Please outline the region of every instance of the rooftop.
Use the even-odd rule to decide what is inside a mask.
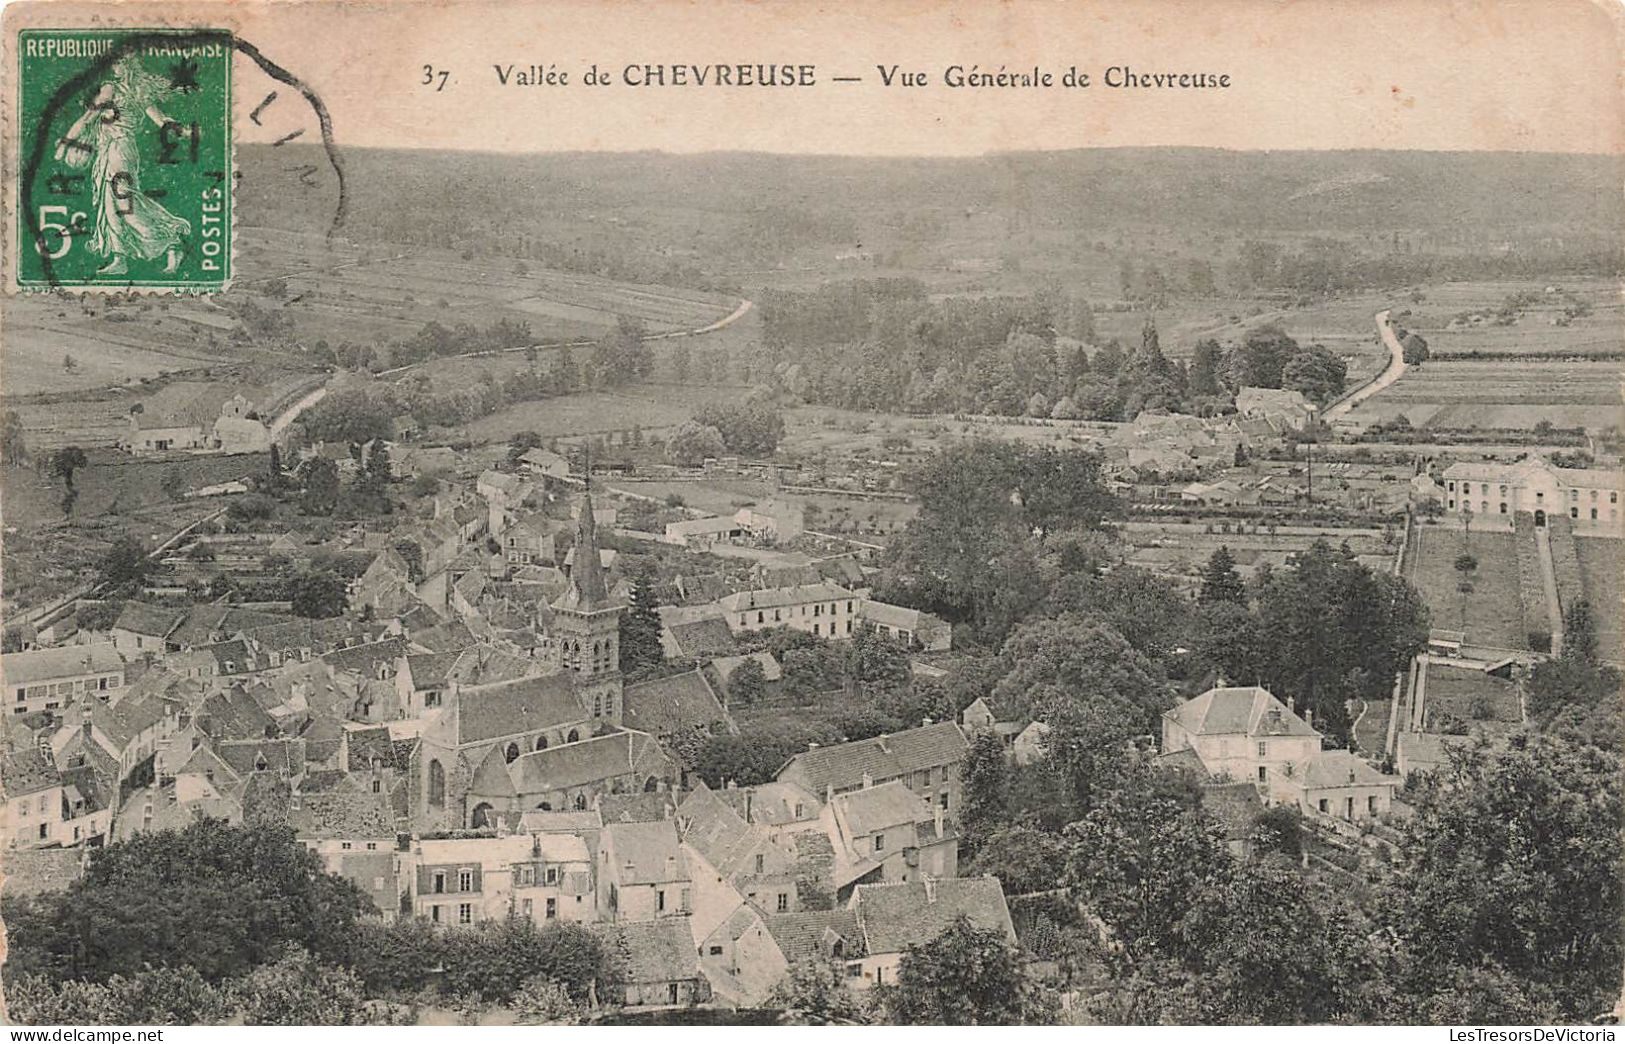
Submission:
[[[1320,734],[1261,686],[1215,688],[1186,701],[1163,715],[1195,735],[1227,735],[1316,737]]]

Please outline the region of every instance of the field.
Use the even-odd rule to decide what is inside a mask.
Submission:
[[[1380,530],[1303,526],[1278,526],[1272,533],[1269,526],[1248,526],[1248,531],[1222,532],[1218,526],[1199,522],[1169,522],[1133,521],[1121,525],[1124,540],[1130,545],[1129,563],[1161,575],[1194,582],[1212,554],[1222,546],[1229,549],[1242,576],[1249,576],[1264,566],[1281,567],[1296,553],[1307,550],[1316,540],[1324,540],[1335,547],[1346,543],[1363,564],[1380,571],[1391,570],[1398,543],[1389,543]]]
[[[803,505],[807,529],[853,535],[882,542],[886,537],[903,529],[919,510],[914,502],[888,499],[865,499],[854,495],[789,493],[774,489],[768,482],[744,478],[707,477],[699,480],[613,480],[615,488],[661,500],[673,495],[680,496],[686,506],[718,515],[732,515],[741,507],[774,499]]]
[[[1434,660],[1429,663],[1425,689],[1424,732],[1442,732],[1465,723],[1468,728],[1482,727],[1492,734],[1505,733],[1522,722],[1516,683],[1489,675],[1479,670],[1451,665]]]
[[[1352,411],[1348,419],[1361,425],[1390,420],[1402,414],[1417,427],[1529,429],[1544,420],[1558,427],[1584,427],[1595,430],[1622,424],[1619,363],[1566,360],[1503,362],[1459,362],[1431,361],[1407,371],[1395,384]]]
[[[1431,612],[1434,629],[1465,631],[1468,644],[1514,649],[1526,649],[1528,640],[1523,628],[1523,611],[1519,592],[1514,537],[1510,532],[1473,532],[1465,536],[1459,529],[1422,526],[1416,531],[1416,544],[1407,560],[1407,578],[1418,588]],[[1471,591],[1459,590],[1463,575],[1454,567],[1457,557],[1468,553],[1477,559],[1477,568],[1468,574]]]
[[[696,329],[728,315],[739,301],[707,292],[638,284],[545,269],[536,263],[495,256],[468,256],[439,249],[381,244],[365,247],[304,233],[250,227],[244,233],[239,294],[265,294],[279,281],[286,289],[285,312],[292,318],[297,337],[308,343],[322,339],[334,344],[347,340],[370,344],[405,337],[432,321],[450,327],[465,323],[483,327],[501,319],[525,321],[540,343],[593,337],[614,326],[620,315],[639,319],[650,332]]]
[[[1579,559],[1583,588],[1596,623],[1599,648],[1603,655],[1614,660],[1625,659],[1625,540],[1602,537],[1577,537],[1575,541]]]
[[[1452,283],[1426,287],[1422,303],[1407,302],[1395,308],[1395,320],[1425,337],[1433,354],[1475,352],[1487,354],[1530,353],[1576,356],[1621,352],[1621,332],[1625,325],[1625,307],[1619,300],[1617,284],[1593,280],[1547,282],[1533,281],[1513,282]],[[1516,294],[1534,295],[1534,301],[1506,313],[1507,323],[1496,322],[1495,315]],[[1568,317],[1564,313],[1577,303],[1590,310],[1590,314]]]
[[[518,431],[534,431],[546,438],[628,431],[635,425],[647,433],[658,433],[684,423],[698,409],[711,402],[735,402],[745,393],[741,388],[685,385],[644,384],[628,386],[613,392],[589,392],[518,404],[460,427],[459,432],[473,442],[505,442]]]
[[[68,392],[134,384],[141,379],[257,357],[252,351],[228,349],[221,337],[234,324],[230,317],[207,303],[156,297],[132,304],[92,298],[74,302],[47,295],[18,295],[7,301],[3,363],[0,383],[8,400],[44,392]],[[70,355],[74,366],[65,366]]]
[[[1060,447],[1092,446],[1108,438],[1118,425],[1106,423],[1025,420],[1020,418],[956,417],[949,415],[909,416],[867,413],[824,407],[799,407],[786,412],[786,433],[780,454],[817,459],[897,459],[917,457],[972,439],[983,438]]]

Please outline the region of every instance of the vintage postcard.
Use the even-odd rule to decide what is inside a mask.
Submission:
[[[1084,1026],[1144,1038],[1143,1026],[1321,1026],[1453,1040],[1612,1041],[1625,1006],[1621,695],[1625,679],[1625,298],[1625,11],[1616,0],[892,0],[839,4],[705,0],[15,0],[0,25],[0,856],[4,1021],[76,1040],[111,1026],[244,1035],[249,1025],[477,1027]]]

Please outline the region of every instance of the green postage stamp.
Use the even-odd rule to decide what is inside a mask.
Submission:
[[[18,282],[22,288],[164,288],[201,291],[222,290],[231,277],[232,256],[231,38],[225,32],[123,29],[23,30],[18,39]]]

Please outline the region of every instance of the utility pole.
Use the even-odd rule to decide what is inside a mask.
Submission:
[[[1312,442],[1305,442],[1307,473],[1307,500],[1312,503],[1313,497],[1313,479]]]

